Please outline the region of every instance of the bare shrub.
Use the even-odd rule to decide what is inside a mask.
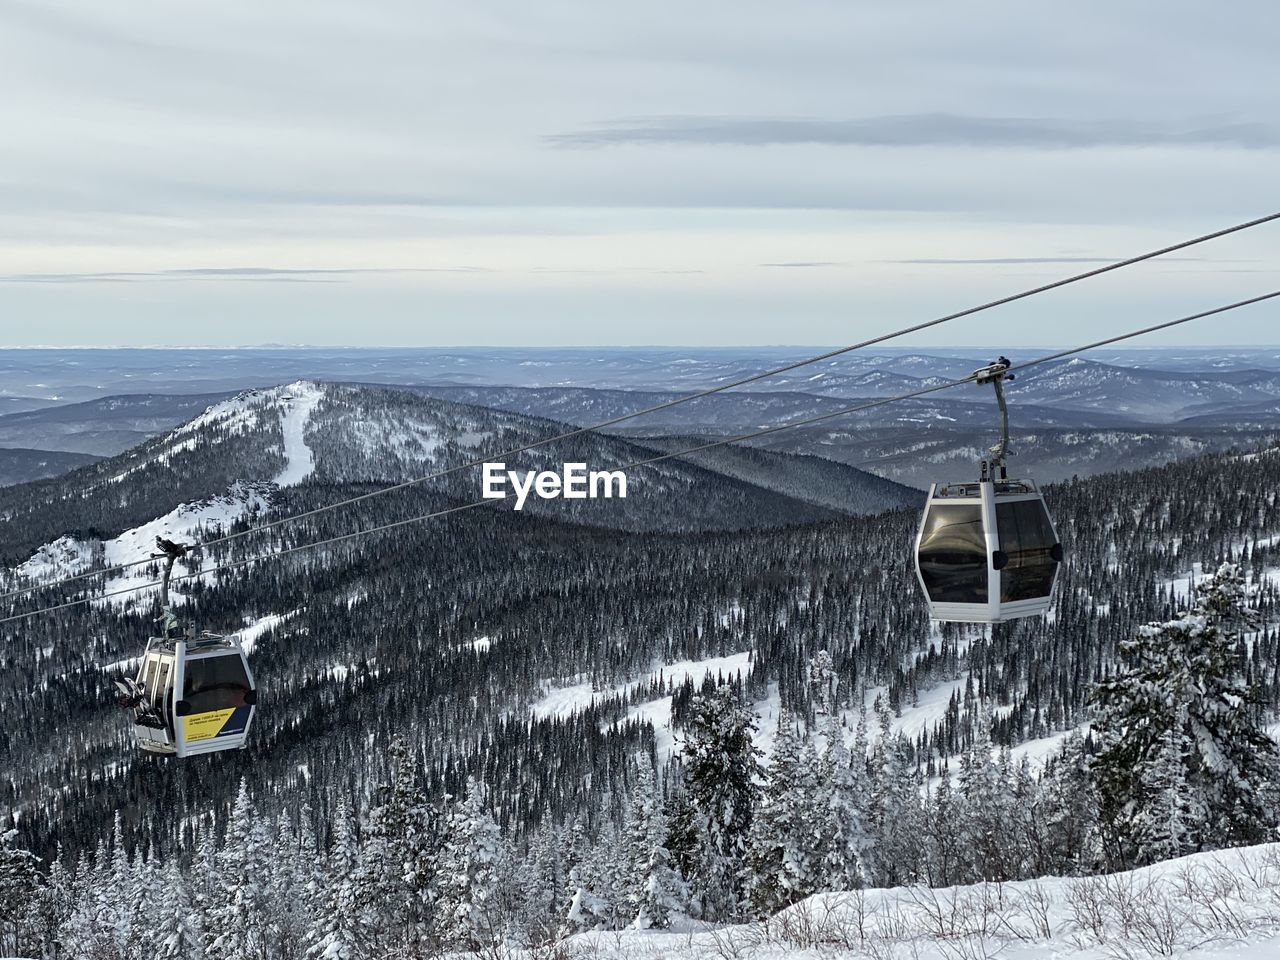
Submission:
[[[1023,939],[1035,939],[1048,940],[1053,938],[1054,932],[1050,914],[1053,901],[1046,887],[1037,880],[1028,885],[1024,893],[1018,897],[1015,903],[1016,908],[1029,923],[1031,933],[1030,937],[1019,937]]]
[[[747,924],[738,926],[707,930],[711,937],[716,956],[722,960],[744,960],[757,951],[767,938],[760,924]]]
[[[908,892],[913,904],[919,909],[922,933],[935,940],[957,939],[969,932],[968,904],[964,903],[958,887],[945,890],[925,887],[910,887]]]

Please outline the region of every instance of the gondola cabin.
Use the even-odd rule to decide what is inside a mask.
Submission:
[[[143,656],[133,689],[137,692],[133,728],[138,745],[148,751],[185,757],[244,747],[257,700],[256,686],[244,651],[234,637],[207,635],[199,638],[151,639]]]
[[[987,479],[980,481],[932,485],[916,542],[917,575],[928,602],[930,619],[958,622],[995,623],[1041,614],[1050,608],[1054,584],[1063,553],[1044,501],[1035,484],[1024,480]]]

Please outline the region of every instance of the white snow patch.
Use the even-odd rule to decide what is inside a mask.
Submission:
[[[30,559],[13,569],[12,573],[19,577],[38,581],[75,575],[86,570],[92,561],[93,550],[91,545],[70,537],[65,536],[39,548]]]
[[[670,684],[682,684],[687,677],[697,685],[708,675],[721,674],[727,678],[739,673],[745,677],[750,671],[750,652],[741,653],[697,661],[686,661],[656,666],[643,677],[625,684],[596,691],[589,682],[569,686],[545,688],[543,696],[531,705],[530,710],[537,718],[566,717],[589,707],[598,700],[607,700],[645,685],[661,676]]]
[[[270,506],[264,496],[254,488],[237,486],[229,494],[194,503],[183,503],[167,514],[106,541],[86,543],[65,537],[39,548],[30,559],[11,571],[19,577],[37,580],[56,579],[84,572],[89,566],[96,548],[100,547],[102,562],[109,568],[148,559],[155,550],[155,537],[160,536],[183,543],[193,543],[226,531],[234,521],[255,510],[264,511]],[[140,586],[158,578],[159,566],[140,565],[108,580],[103,588],[103,594]],[[143,594],[128,594],[95,602],[126,603]],[[195,570],[180,560],[174,567],[175,578]],[[175,606],[183,601],[179,583],[171,593]]]
[[[300,612],[296,610],[283,614],[271,614],[260,618],[239,631],[240,644],[246,654],[251,652],[260,638],[266,633],[278,627]]]
[[[713,927],[684,920],[671,929],[578,934],[564,944],[568,954],[608,960],[659,958],[666,960],[719,960],[731,956],[750,960],[860,960],[867,957],[919,960],[998,957],[1003,960],[1104,960],[1108,958],[1170,956],[1194,960],[1262,960],[1280,955],[1280,843],[1195,855],[1108,877],[1057,878],[943,888],[903,887],[819,894],[782,911],[767,923]],[[1099,905],[1097,926],[1073,902]]]

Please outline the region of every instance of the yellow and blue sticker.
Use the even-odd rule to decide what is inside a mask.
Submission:
[[[191,715],[183,718],[183,729],[185,741],[191,743],[209,740],[218,737],[229,736],[244,733],[250,714],[251,706],[242,706]]]

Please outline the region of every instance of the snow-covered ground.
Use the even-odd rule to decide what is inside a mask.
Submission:
[[[562,944],[559,956],[608,960],[838,960],[864,958],[882,960],[1133,960],[1168,956],[1198,960],[1274,960],[1280,956],[1280,843],[1237,850],[1191,856],[1134,871],[1102,877],[1058,878],[935,889],[912,887],[825,894],[812,897],[761,923],[712,928],[686,923],[676,930],[581,934]]]
[[[296,615],[299,611],[295,610],[284,614],[271,614],[260,618],[239,631],[240,642],[246,654],[251,653],[257,642],[263,635],[285,623],[288,619]]]
[[[751,671],[750,651],[727,656],[657,665],[643,677],[625,684],[600,690],[587,683],[556,687],[546,686],[543,696],[531,705],[530,710],[535,717],[568,717],[589,707],[595,702],[607,700],[633,691],[661,677],[670,685],[682,685],[687,678],[699,685],[707,675],[729,679],[736,675],[745,678]],[[638,719],[650,722],[655,732],[656,749],[660,757],[670,756],[676,749],[675,737],[671,728],[672,697],[668,695],[630,707],[627,714],[628,719]],[[776,719],[776,702],[771,711],[767,702],[756,706],[758,720],[762,720],[759,746],[765,749],[772,738],[773,724],[767,722],[767,712],[772,712]]]
[[[670,684],[680,685],[688,678],[699,684],[706,675],[723,675],[726,679],[738,674],[744,677],[750,672],[750,652],[741,653],[697,661],[687,661],[655,666],[646,676],[619,686],[597,691],[589,682],[569,686],[547,687],[542,697],[532,705],[531,710],[536,717],[567,716],[591,706],[595,702],[627,693],[662,677]]]
[[[226,531],[234,521],[254,511],[266,511],[269,505],[263,493],[249,486],[238,486],[226,495],[195,503],[182,504],[167,514],[106,541],[92,543],[63,537],[38,549],[31,558],[11,571],[22,579],[47,580],[76,575],[88,569],[97,548],[101,549],[102,563],[107,566],[124,565],[147,559],[155,550],[155,537],[160,536],[181,542],[195,542]],[[156,571],[146,566],[137,566],[107,581],[103,588],[104,594],[127,589],[151,582],[156,578]],[[126,602],[146,594],[139,593],[110,599],[103,602]],[[175,565],[175,577],[189,572],[183,561]],[[172,592],[175,604],[183,601],[180,585]]]

